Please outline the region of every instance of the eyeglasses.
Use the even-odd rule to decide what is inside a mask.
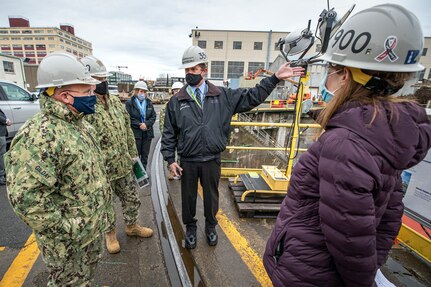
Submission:
[[[323,67],[327,74],[327,76],[329,76],[333,74],[337,73],[343,70],[343,68],[341,68],[336,64],[328,62],[326,62]],[[334,70],[336,69],[337,66],[338,68],[338,70]]]
[[[71,90],[65,90],[65,92],[73,93],[77,93],[82,96],[92,96],[94,93],[94,91],[90,89],[90,90],[84,92]]]
[[[102,77],[92,76],[93,78],[101,82],[105,82],[107,79],[107,77]]]
[[[333,63],[327,62],[326,62],[323,67],[327,69],[332,68],[333,68],[338,65]]]
[[[336,70],[331,72],[328,68],[328,76],[327,74],[328,78],[330,75],[336,74],[343,70],[343,69]]]

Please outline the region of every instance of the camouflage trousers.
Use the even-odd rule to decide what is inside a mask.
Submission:
[[[141,204],[140,200],[138,196],[137,187],[132,172],[126,176],[122,178],[115,180],[111,182],[111,187],[115,195],[117,195],[121,202],[124,220],[127,225],[135,224],[138,218],[139,208]],[[115,211],[114,214],[114,219],[107,231],[112,231],[115,227],[116,218],[115,217]],[[113,206],[116,198],[112,195],[112,204]]]
[[[46,263],[49,273],[47,286],[94,286],[93,280],[96,267],[102,251],[102,246],[103,234],[96,235],[93,241],[84,246],[75,241],[71,240],[63,235],[58,237],[50,236],[46,236],[42,234],[36,234],[36,239],[44,261]]]

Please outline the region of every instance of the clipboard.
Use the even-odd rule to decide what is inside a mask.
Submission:
[[[135,179],[136,182],[140,189],[141,188],[149,185],[149,177],[145,169],[142,164],[141,160],[138,157],[138,160],[134,163],[133,168],[133,172]]]

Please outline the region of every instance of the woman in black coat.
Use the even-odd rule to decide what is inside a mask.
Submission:
[[[146,168],[151,141],[154,137],[153,126],[156,120],[156,113],[153,105],[150,99],[148,99],[147,94],[148,89],[146,83],[142,81],[135,83],[134,90],[134,95],[126,103],[126,109],[130,115],[131,125],[134,135],[138,152],[144,168]]]

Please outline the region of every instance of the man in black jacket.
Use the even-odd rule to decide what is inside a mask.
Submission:
[[[6,138],[8,134],[7,126],[10,126],[12,123],[6,116],[4,112],[0,109],[0,185],[6,185],[5,172],[5,170],[3,156],[6,152]]]
[[[197,46],[191,46],[184,52],[181,67],[185,69],[187,85],[171,98],[167,106],[164,123],[161,151],[171,170],[177,175],[182,175],[181,185],[182,207],[182,220],[186,227],[185,248],[192,249],[196,247],[196,221],[195,217],[198,182],[199,178],[203,189],[204,203],[205,227],[207,242],[210,246],[215,246],[217,242],[217,235],[216,228],[217,222],[216,215],[219,205],[218,185],[220,177],[220,153],[226,148],[227,140],[230,130],[231,116],[236,113],[248,111],[257,106],[267,98],[279,81],[303,74],[303,69],[298,67],[290,68],[288,64],[282,65],[278,71],[271,77],[263,79],[256,87],[249,89],[231,89],[219,88],[204,79],[207,72],[207,64],[208,60],[205,52]],[[175,150],[177,150],[182,166],[175,162]]]

